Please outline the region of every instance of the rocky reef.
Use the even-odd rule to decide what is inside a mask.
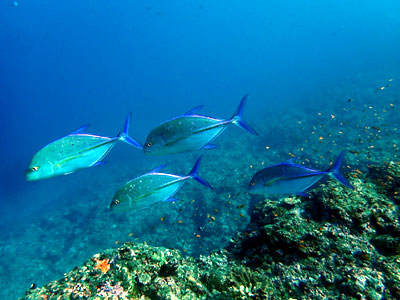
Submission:
[[[391,163],[380,167],[370,167],[370,173],[364,176],[358,170],[351,173],[350,178],[355,190],[351,191],[331,181],[310,193],[310,199],[288,198],[275,202],[268,199],[256,206],[248,231],[238,235],[229,250],[240,258],[245,265],[253,269],[262,270],[273,283],[275,294],[278,298],[325,299],[400,299],[400,215],[395,188],[399,183],[399,164]],[[390,176],[390,183],[380,184],[382,178],[386,178]]]
[[[226,299],[400,299],[400,218],[399,205],[400,163],[390,162],[379,165],[368,166],[368,172],[353,170],[348,176],[355,189],[351,191],[331,180],[311,191],[309,198],[290,197],[278,199],[251,198],[256,202],[248,227],[233,238],[227,248],[199,258],[185,257],[177,250],[151,246],[145,243],[128,242],[117,248],[95,255],[81,266],[74,269],[58,280],[39,288],[33,285],[22,299]]]
[[[111,250],[95,255],[82,266],[73,270],[65,275],[62,279],[52,282],[41,288],[32,287],[22,299],[164,299],[247,299],[251,297],[257,297],[261,299],[269,289],[267,279],[257,271],[245,266],[235,259],[225,250],[216,252],[209,256],[201,257],[195,261],[192,257],[183,258],[179,251],[158,247],[153,247],[146,244],[128,242],[118,249]]]

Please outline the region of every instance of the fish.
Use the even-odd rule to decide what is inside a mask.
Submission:
[[[295,157],[286,162],[274,165],[268,166],[255,173],[250,182],[248,188],[250,194],[271,195],[288,195],[293,194],[301,196],[307,196],[306,191],[319,181],[323,177],[327,175],[335,179],[350,189],[354,189],[354,187],[341,175],[339,171],[342,164],[345,151],[342,151],[332,165],[325,171],[316,170],[304,167],[300,165],[294,164]]]
[[[146,155],[166,155],[192,151],[202,149],[211,149],[217,147],[210,143],[225,130],[230,124],[234,124],[244,129],[254,135],[258,135],[256,131],[242,119],[242,115],[243,109],[248,97],[247,93],[242,99],[237,109],[232,117],[226,120],[213,118],[196,114],[203,106],[197,106],[183,115],[177,117],[164,122],[152,130],[149,134],[144,145],[143,150]]]
[[[84,133],[90,125],[85,125],[76,130],[68,135],[61,138],[45,146],[34,155],[28,167],[25,172],[25,176],[26,180],[31,181],[40,180],[57,176],[70,174],[80,169],[96,166],[104,164],[103,159],[110,151],[117,141],[122,141],[137,148],[142,149],[142,145],[128,134],[131,120],[131,112],[125,120],[124,128],[118,136],[112,138]]]
[[[177,201],[173,197],[180,189],[188,179],[193,179],[200,183],[206,187],[212,189],[211,185],[197,174],[202,157],[201,155],[196,161],[191,171],[185,176],[180,176],[172,174],[162,173],[159,171],[166,166],[164,165],[159,167],[128,182],[119,189],[114,196],[110,206],[111,211],[118,212],[147,208],[155,204],[163,202],[170,202]]]

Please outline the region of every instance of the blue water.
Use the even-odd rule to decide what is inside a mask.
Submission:
[[[91,255],[114,245],[114,241],[90,249],[81,257],[68,247],[50,252],[55,270],[40,271],[43,277],[24,271],[24,263],[46,266],[50,256],[47,250],[57,243],[71,243],[63,234],[58,234],[51,222],[63,211],[72,236],[82,239],[81,248],[85,249],[85,241],[82,236],[92,232],[95,237],[100,234],[95,225],[86,232],[84,226],[97,217],[104,217],[103,231],[114,230],[118,222],[127,222],[126,216],[111,217],[107,230],[108,203],[117,187],[127,180],[166,162],[172,167],[167,171],[183,174],[189,171],[198,153],[166,157],[144,157],[140,151],[122,143],[116,146],[107,158],[107,166],[78,171],[74,174],[37,182],[25,182],[23,173],[34,153],[48,143],[69,133],[84,124],[91,123],[90,132],[111,137],[118,133],[128,112],[133,112],[131,135],[143,142],[150,130],[164,120],[177,116],[200,104],[205,104],[204,114],[229,119],[245,92],[250,95],[245,112],[245,119],[260,131],[261,141],[238,129],[233,129],[218,141],[221,147],[206,153],[203,172],[205,179],[210,166],[220,167],[218,154],[248,153],[260,159],[268,153],[256,153],[269,144],[279,152],[298,145],[299,141],[284,138],[275,130],[282,120],[302,119],[306,124],[313,107],[332,108],[339,116],[348,97],[358,97],[352,108],[357,110],[374,102],[384,105],[385,99],[374,90],[393,79],[387,97],[394,102],[399,91],[400,43],[400,3],[396,1],[231,1],[86,1],[5,1],[0,2],[0,155],[0,193],[1,229],[0,252],[4,269],[0,275],[3,299],[20,297],[33,281],[42,284],[60,277],[65,272]],[[102,215],[90,215],[85,208],[98,206]],[[158,244],[183,249],[180,245],[158,239]],[[203,188],[193,184],[188,193],[201,193]],[[31,253],[22,247],[31,244],[38,251]],[[229,193],[229,187],[220,188],[219,193]]]

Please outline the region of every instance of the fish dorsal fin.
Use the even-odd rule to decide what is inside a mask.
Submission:
[[[90,125],[91,124],[86,124],[82,126],[71,133],[72,134],[76,134],[83,133]]]
[[[190,116],[188,115],[193,115],[199,110],[204,107],[204,105],[200,105],[200,106],[195,107],[190,110],[183,115]]]
[[[292,157],[294,158],[291,158],[284,163],[288,164],[294,164],[294,163],[296,159],[296,157]]]
[[[165,163],[164,165],[162,165],[154,169],[147,173],[157,173],[162,169],[167,166],[166,165]]]

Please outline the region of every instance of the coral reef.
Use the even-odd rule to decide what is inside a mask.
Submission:
[[[61,279],[50,283],[41,288],[33,287],[26,292],[24,299],[156,299],[164,300],[183,299],[247,299],[257,297],[261,299],[269,290],[267,278],[260,273],[240,264],[225,251],[220,251],[205,257],[200,257],[197,261],[190,257],[184,258],[179,251],[158,247],[154,247],[144,244],[127,242],[118,249],[106,251],[94,256],[80,267],[75,269],[68,273]],[[99,267],[99,264],[108,266],[107,268]]]
[[[356,189],[352,191],[331,180],[310,192],[310,198],[287,197],[282,199],[261,199],[256,196],[250,200],[257,202],[246,230],[238,233],[225,250],[220,250],[199,258],[183,257],[179,251],[137,243],[127,242],[117,249],[108,250],[93,257],[81,266],[68,273],[61,279],[50,283],[41,288],[31,287],[22,299],[103,299],[319,299],[400,299],[400,215],[396,190],[400,181],[399,163],[391,163],[370,167],[370,172],[361,174],[354,170],[350,175],[350,182]],[[381,179],[389,176],[390,184],[381,185]]]
[[[281,291],[280,298],[330,299],[343,297],[347,299],[400,299],[400,277],[393,274],[400,274],[400,212],[394,198],[387,197],[388,191],[373,183],[376,174],[367,174],[362,179],[355,175],[351,181],[356,190],[350,191],[332,181],[311,192],[310,198],[301,201],[297,198],[286,198],[280,201],[272,201],[268,199],[256,206],[249,229],[236,237],[230,248],[249,267],[263,270],[268,273],[276,289]],[[393,181],[398,183],[399,177],[393,177]]]

